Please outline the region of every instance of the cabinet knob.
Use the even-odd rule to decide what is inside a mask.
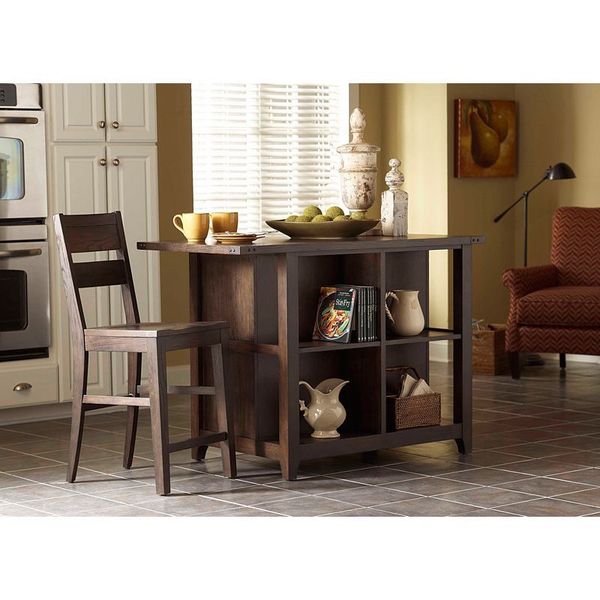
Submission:
[[[108,161],[104,158],[101,158],[99,161],[100,166],[106,166],[107,162]]]
[[[114,160],[113,158],[112,164],[115,166],[119,166],[120,162],[121,161],[117,158],[115,158]]]
[[[16,384],[13,388],[13,391],[19,392],[23,391],[26,391],[32,389],[32,385],[31,384],[26,382]]]
[[[98,127],[102,129],[104,129],[106,126],[106,122],[104,120],[100,120],[98,123]]]
[[[114,129],[118,129],[120,126],[119,122],[118,121],[114,121],[112,122],[112,126]]]

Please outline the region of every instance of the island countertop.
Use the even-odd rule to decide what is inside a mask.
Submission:
[[[291,239],[282,234],[270,234],[250,244],[234,245],[226,245],[214,243],[189,243],[185,241],[154,241],[138,242],[137,247],[142,250],[166,251],[187,253],[232,255],[305,253],[322,252],[327,253],[334,252],[338,253],[355,252],[417,250],[421,248],[439,249],[456,248],[464,245],[479,244],[484,242],[484,238],[480,236],[454,236],[423,234],[411,234],[406,237],[362,236],[355,238],[333,239]]]

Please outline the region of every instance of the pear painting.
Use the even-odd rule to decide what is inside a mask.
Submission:
[[[455,177],[508,177],[516,175],[516,103],[512,101],[459,99],[455,103]]]

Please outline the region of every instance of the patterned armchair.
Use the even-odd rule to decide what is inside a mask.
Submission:
[[[503,283],[510,291],[510,305],[506,337],[506,349],[509,354],[512,376],[516,379],[520,377],[519,352],[560,353],[560,367],[565,369],[565,353],[600,355],[600,208],[561,207],[555,213],[553,221],[551,264],[541,266],[507,269],[503,275]]]

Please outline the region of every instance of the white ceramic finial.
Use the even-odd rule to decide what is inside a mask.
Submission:
[[[390,190],[394,192],[400,190],[403,183],[405,179],[403,173],[399,171],[399,168],[401,163],[398,159],[394,158],[389,161],[390,171],[386,174],[385,179],[386,184]]]
[[[366,127],[366,118],[364,113],[361,109],[357,107],[352,113],[350,118],[350,122],[352,137],[351,143],[364,143],[364,131]]]

